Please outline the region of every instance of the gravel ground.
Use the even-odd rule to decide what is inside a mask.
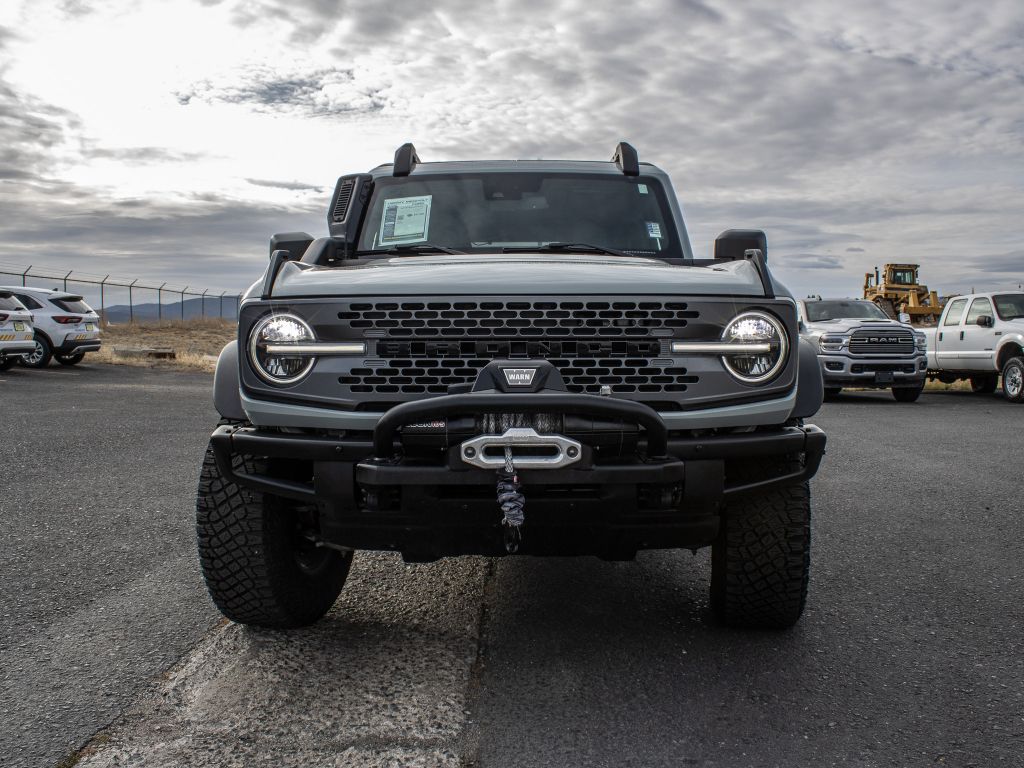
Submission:
[[[0,698],[2,765],[46,765],[124,712],[81,753],[79,766],[197,766],[798,766],[1019,765],[1024,749],[1024,672],[1021,579],[1024,482],[1015,467],[1024,410],[992,397],[957,392],[925,394],[917,404],[896,404],[887,393],[844,395],[814,419],[830,434],[829,453],[813,486],[815,510],[812,586],[806,614],[795,630],[782,633],[736,633],[716,626],[707,615],[708,553],[646,552],[633,564],[588,559],[468,558],[408,566],[392,555],[360,553],[342,597],[327,618],[313,628],[281,634],[219,623],[183,655],[215,621],[194,567],[190,506],[199,454],[211,419],[208,378],[141,370],[99,368],[80,372],[78,401],[30,413],[33,402],[59,403],[68,390],[63,371],[3,376],[2,464],[17,480],[0,499],[5,539],[3,641],[5,676]],[[143,438],[143,421],[163,436],[155,451]],[[69,445],[96,447],[69,466]],[[51,446],[46,436],[63,436],[64,447]]]

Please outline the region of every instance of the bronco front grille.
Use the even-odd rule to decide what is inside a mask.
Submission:
[[[851,354],[858,355],[897,355],[912,354],[915,350],[914,338],[912,334],[902,331],[887,333],[883,331],[858,331],[852,334],[849,347]]]
[[[337,314],[359,336],[378,339],[375,346],[377,358],[338,378],[353,393],[398,394],[445,394],[450,388],[472,384],[480,370],[493,359],[546,359],[558,368],[570,392],[598,394],[606,387],[613,393],[641,395],[683,392],[699,379],[663,356],[661,340],[700,315],[682,302],[634,301],[457,301],[449,302],[392,302],[352,303]]]
[[[541,337],[572,337],[595,336],[605,337],[646,336],[656,328],[675,329],[684,327],[699,314],[682,302],[554,301],[457,301],[453,302],[393,302],[353,303],[337,315],[353,328],[392,338]]]

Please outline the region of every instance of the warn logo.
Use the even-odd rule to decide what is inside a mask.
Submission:
[[[503,373],[509,386],[528,386],[532,385],[536,372],[536,368],[503,368]]]

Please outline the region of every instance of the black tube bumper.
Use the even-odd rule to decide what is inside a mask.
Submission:
[[[520,551],[529,554],[594,554],[615,558],[632,556],[637,549],[705,546],[717,538],[721,505],[731,498],[804,481],[815,475],[825,451],[826,435],[814,425],[760,431],[696,437],[670,435],[653,409],[654,421],[644,414],[646,449],[611,462],[596,462],[588,451],[577,465],[560,469],[521,470],[519,474],[527,501],[527,531]],[[285,433],[252,427],[220,426],[212,435],[211,446],[224,479],[256,490],[318,506],[322,536],[327,543],[353,548],[400,550],[407,559],[422,560],[457,554],[503,554],[499,511],[495,498],[495,472],[463,464],[455,444],[443,460],[410,459],[397,454],[395,439],[400,426],[439,410],[399,407],[385,416],[371,439]],[[288,460],[307,469],[270,475],[243,471],[238,455]],[[580,396],[514,395],[539,402],[528,410],[549,413],[565,406],[584,414],[612,415],[611,411],[589,410],[591,403],[573,405],[567,401]],[[475,394],[451,396],[462,403],[442,404],[441,413],[464,413],[466,397],[487,409],[514,410],[507,395],[493,396],[494,403]],[[745,472],[734,477],[731,469],[759,464],[771,469],[752,478]],[[624,401],[589,397],[615,407]],[[773,458],[793,460],[776,462],[749,461]]]

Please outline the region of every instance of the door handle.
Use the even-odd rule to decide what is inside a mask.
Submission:
[[[964,331],[960,331],[960,334],[959,339],[962,340],[964,339]]]
[[[941,341],[943,340],[943,332],[940,332],[938,336],[938,340]]]

